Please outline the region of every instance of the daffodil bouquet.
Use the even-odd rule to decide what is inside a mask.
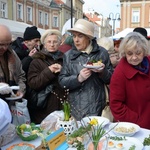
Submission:
[[[88,123],[92,126],[92,134],[91,139],[94,146],[94,150],[97,150],[98,144],[100,140],[106,133],[107,132],[103,129],[102,125],[103,123],[99,125],[98,122],[98,120],[94,118]]]

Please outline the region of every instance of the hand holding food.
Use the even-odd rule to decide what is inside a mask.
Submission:
[[[60,64],[56,63],[54,65],[53,63],[50,67],[49,65],[49,69],[54,73],[57,73],[61,71],[62,66]]]

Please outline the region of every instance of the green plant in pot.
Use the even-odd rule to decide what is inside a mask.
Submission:
[[[70,103],[69,105],[68,101],[64,101],[62,105],[63,105],[64,119],[64,121],[69,121],[69,120],[71,116],[71,112]]]
[[[62,110],[64,113],[64,119],[62,120],[58,119],[56,125],[56,129],[63,128],[64,130],[64,132],[66,136],[72,133],[76,128],[76,121],[71,115],[71,109],[68,98],[69,93],[69,89],[67,89],[63,88],[65,89],[64,93],[63,98],[59,97],[58,94],[53,92],[61,102],[62,106]]]

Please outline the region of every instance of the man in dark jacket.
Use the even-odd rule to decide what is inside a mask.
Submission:
[[[40,39],[41,35],[39,31],[38,31],[36,26],[31,26],[33,27],[28,27],[26,28],[24,33],[23,38],[19,37],[12,43],[12,47],[14,51],[15,51],[22,62],[23,69],[26,73],[28,72],[28,68],[30,63],[32,60],[32,56],[37,50],[40,45]]]

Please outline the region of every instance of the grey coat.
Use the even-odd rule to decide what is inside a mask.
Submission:
[[[105,97],[104,84],[108,84],[110,83],[110,79],[113,72],[113,68],[109,58],[109,55],[107,51],[102,47],[98,46],[95,39],[92,42],[93,48],[92,52],[89,54],[78,51],[74,45],[70,51],[69,51],[64,55],[63,66],[62,70],[59,76],[59,81],[61,86],[63,87],[65,86],[70,91],[69,95],[69,99],[71,106],[72,111],[72,115],[78,120],[81,120],[84,116],[97,115],[101,115],[102,109],[104,108],[105,104]],[[83,68],[83,64],[85,64],[86,63],[88,59],[93,60],[97,60],[97,61],[101,59],[104,64],[105,64],[105,68],[102,74],[97,73],[93,72],[91,76],[86,80],[84,82],[80,83],[77,78],[79,74],[81,69]]]

